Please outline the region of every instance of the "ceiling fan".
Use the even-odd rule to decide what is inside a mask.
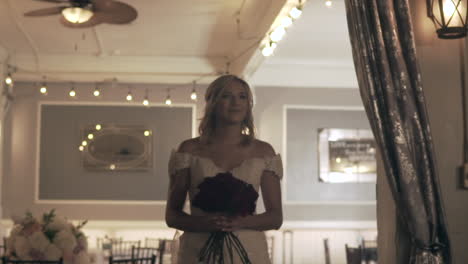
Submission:
[[[26,13],[23,15],[32,17],[43,16],[47,16],[61,14],[60,22],[65,26],[73,28],[80,28],[91,27],[102,23],[115,24],[125,24],[129,23],[137,18],[137,13],[136,9],[129,5],[119,1],[111,0],[35,0],[46,2],[57,3],[62,5],[54,7],[35,10]]]

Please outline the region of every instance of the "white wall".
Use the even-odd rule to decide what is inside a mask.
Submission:
[[[286,157],[286,143],[283,138],[286,125],[283,117],[285,106],[301,107],[306,109],[311,107],[336,108],[363,108],[358,90],[350,88],[336,88],[332,89],[324,88],[311,88],[307,89],[299,88],[275,87],[255,87],[256,95],[256,104],[254,109],[255,121],[259,134],[259,138],[268,142],[283,156],[283,163],[287,168]],[[332,203],[316,201],[298,203],[285,201],[284,204],[284,215],[286,220],[295,221],[376,221],[376,206],[375,202],[336,202]],[[288,176],[286,174],[282,184],[287,184],[288,180]],[[285,185],[282,190],[286,190]]]
[[[18,83],[15,87],[15,98],[14,103],[5,123],[5,136],[6,140],[4,156],[6,177],[2,181],[2,199],[5,210],[3,218],[8,218],[14,215],[22,215],[27,209],[36,214],[40,214],[53,208],[57,209],[59,213],[73,219],[82,219],[149,220],[164,220],[164,214],[165,202],[156,203],[96,203],[70,202],[38,203],[34,200],[34,189],[36,178],[38,156],[37,151],[37,136],[38,126],[37,117],[38,103],[43,101],[70,103],[88,103],[92,104],[111,103],[127,105],[124,99],[128,91],[127,86],[120,86],[113,88],[108,85],[102,87],[103,96],[97,100],[91,95],[95,84],[84,84],[76,85],[78,99],[71,99],[67,96],[71,84],[49,84],[49,94],[45,97],[40,95],[37,86],[29,83]],[[150,102],[161,104],[165,100],[167,86],[132,85],[133,94],[136,99],[135,104],[140,105],[144,95],[144,91],[147,87],[150,92],[149,96]],[[191,104],[190,95],[191,85],[183,85],[179,87],[173,87],[171,94],[174,104]],[[201,117],[204,105],[200,100],[196,105],[196,113],[195,120]],[[204,88],[199,90],[199,95],[204,94]]]

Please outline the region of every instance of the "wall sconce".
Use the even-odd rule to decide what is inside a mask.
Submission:
[[[438,37],[444,39],[453,39],[462,38],[467,35],[466,22],[468,17],[467,8],[467,0],[427,0],[427,15],[433,22],[435,26]]]

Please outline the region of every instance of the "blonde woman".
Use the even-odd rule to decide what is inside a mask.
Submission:
[[[167,226],[185,231],[180,238],[180,245],[177,259],[179,263],[187,264],[196,263],[216,263],[221,262],[215,258],[209,259],[200,256],[211,234],[218,232],[231,232],[243,247],[241,251],[234,246],[234,255],[225,244],[223,253],[225,256],[232,255],[228,261],[226,256],[224,263],[248,263],[261,264],[270,263],[264,230],[279,229],[282,224],[282,211],[280,181],[282,177],[282,165],[281,158],[268,143],[256,139],[252,113],[253,101],[252,95],[249,85],[239,77],[232,75],[223,75],[210,84],[205,95],[206,107],[199,129],[200,137],[186,140],[181,143],[177,151],[173,151],[169,164],[170,180],[166,213]],[[209,177],[213,177],[220,174],[231,176],[251,187],[259,194],[260,189],[266,211],[258,215],[254,213],[248,215],[236,216],[221,213],[207,212],[193,205],[193,201],[199,191],[200,184]],[[187,214],[182,209],[188,192],[191,203],[191,213]]]

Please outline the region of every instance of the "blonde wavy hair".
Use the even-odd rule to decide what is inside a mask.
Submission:
[[[205,94],[205,112],[200,124],[199,129],[200,139],[202,143],[208,144],[215,131],[216,125],[216,107],[225,89],[232,83],[236,82],[243,86],[247,94],[248,107],[245,119],[242,122],[242,132],[245,136],[243,144],[250,144],[255,138],[255,129],[253,121],[253,115],[252,111],[253,105],[253,96],[250,87],[247,82],[237,76],[227,74],[229,75],[223,75],[219,77],[210,84]]]

